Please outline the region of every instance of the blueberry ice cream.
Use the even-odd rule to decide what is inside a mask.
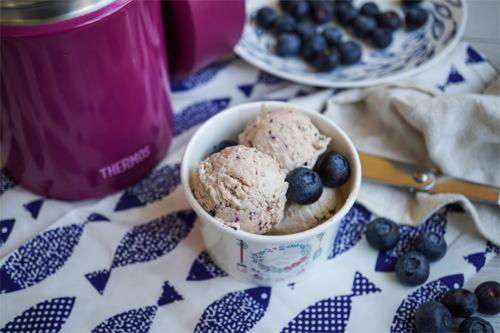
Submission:
[[[321,154],[326,151],[327,147],[331,139],[321,134],[306,115],[290,110],[274,110],[272,111],[264,109],[255,120],[247,125],[244,130],[239,136],[239,142],[245,146],[258,148],[258,150],[271,156],[276,160],[280,167],[288,172],[298,167],[303,167],[312,168]]]
[[[238,145],[228,147],[210,156],[200,163],[192,176],[191,187],[196,198],[206,211],[226,224],[252,233],[261,234],[266,233],[283,219],[288,184],[284,181],[286,175],[273,158],[253,148]]]

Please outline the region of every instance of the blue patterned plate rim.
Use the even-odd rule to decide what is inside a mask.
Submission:
[[[413,67],[403,67],[376,78],[371,78],[363,79],[358,74],[358,79],[354,79],[332,80],[333,72],[331,77],[320,77],[326,75],[321,73],[285,70],[278,68],[254,55],[255,51],[250,51],[245,37],[248,31],[254,31],[255,29],[248,20],[252,10],[248,4],[251,2],[262,2],[266,0],[247,0],[247,22],[241,39],[234,49],[235,53],[251,64],[265,71],[282,78],[299,83],[318,87],[341,88],[346,88],[361,87],[389,83],[416,75],[431,68],[436,65],[446,57],[458,44],[465,30],[468,12],[467,9],[467,0],[429,0],[430,3],[440,6],[445,3],[449,5],[455,3],[461,11],[461,18],[455,26],[456,30],[451,38],[446,42],[444,47],[435,54],[431,50],[427,60]],[[425,34],[429,33],[431,22],[441,19],[436,16],[430,15],[429,21],[426,27]],[[267,51],[266,57],[272,58],[276,56]],[[361,64],[357,66],[365,65]]]

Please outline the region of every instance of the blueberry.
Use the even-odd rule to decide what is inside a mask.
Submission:
[[[336,48],[332,48],[334,49],[327,50],[323,52],[316,54],[311,61],[311,65],[318,71],[328,71],[333,70],[336,66],[340,64],[340,55]]]
[[[283,15],[285,16],[280,16],[276,21],[273,26],[273,32],[277,34],[278,35],[284,33],[291,33],[295,31],[296,25],[296,21],[292,16],[288,15]]]
[[[500,283],[493,281],[489,281],[480,284],[475,290],[475,295],[477,296],[479,305],[479,312],[487,314],[496,314],[500,313]]]
[[[320,176],[324,185],[327,187],[335,188],[340,186],[346,183],[350,176],[350,166],[348,160],[344,156],[339,153],[332,151],[325,153],[321,155],[316,164],[314,169]]]
[[[332,20],[334,13],[334,8],[333,4],[329,1],[321,0],[316,0],[311,2],[312,6],[311,11],[311,16],[312,18],[315,22],[320,24],[325,23],[331,20]]]
[[[423,1],[421,0],[401,0],[404,7],[405,6],[414,6],[418,5]]]
[[[323,190],[321,179],[317,173],[310,169],[303,167],[299,167],[289,172],[285,180],[289,185],[286,195],[287,199],[295,203],[303,205],[311,204],[317,201],[321,195]]]
[[[238,143],[232,140],[223,140],[213,147],[212,154],[216,153],[228,147],[238,145]]]
[[[380,15],[380,10],[378,6],[373,2],[367,2],[363,4],[360,9],[360,14],[367,16],[376,17],[379,13]]]
[[[312,37],[313,37],[316,32],[316,30],[315,26],[308,22],[301,22],[297,24],[296,29],[295,29],[297,34],[301,37],[304,42]]]
[[[478,306],[478,300],[475,294],[469,290],[463,289],[457,289],[455,290],[451,290],[445,293],[442,300],[442,304],[446,306],[453,316],[458,317],[468,317],[477,312]]]
[[[342,33],[338,28],[334,27],[328,27],[323,30],[322,34],[326,41],[329,46],[335,46],[341,43],[342,39]]]
[[[494,333],[494,329],[492,325],[487,321],[481,318],[477,317],[470,317],[461,322],[458,328],[458,332],[471,333]]]
[[[429,261],[436,261],[441,259],[445,255],[447,248],[446,242],[443,237],[434,232],[424,232],[417,237],[415,241],[415,249],[425,255]]]
[[[359,14],[358,10],[354,7],[350,5],[339,5],[337,9],[337,19],[340,24],[344,26],[348,26],[357,18]]]
[[[419,332],[434,332],[432,333],[450,332],[452,324],[452,315],[445,306],[438,302],[434,301],[431,301],[420,305],[417,309],[415,313],[415,317],[416,331]]]
[[[393,11],[387,11],[377,16],[377,20],[380,27],[393,31],[398,30],[401,26],[401,19],[397,12]]]
[[[313,58],[316,54],[320,53],[326,50],[327,46],[326,40],[325,40],[323,36],[317,33],[310,38],[311,39],[306,40],[302,49],[302,56],[306,59],[308,60]]]
[[[304,0],[298,0],[300,1],[295,1],[293,5],[290,7],[289,12],[291,14],[298,20],[304,19],[306,17],[310,14],[310,3]]]
[[[353,41],[347,41],[339,45],[339,50],[341,57],[341,63],[347,65],[355,64],[356,63],[360,61],[362,56],[362,50],[361,46],[357,43]]]
[[[285,57],[298,55],[301,48],[301,41],[298,35],[288,33],[284,33],[279,36],[277,40],[276,49],[276,53],[280,56]]]
[[[380,28],[376,28],[372,33],[370,37],[371,42],[374,47],[380,49],[385,48],[392,44],[393,38],[391,31],[384,29]]]
[[[394,222],[388,219],[384,218],[378,218],[368,223],[365,233],[366,237],[369,244],[376,249],[381,250],[387,250],[391,249],[395,247],[399,241],[400,237],[400,233],[398,225]]]
[[[420,7],[411,7],[406,11],[405,18],[405,22],[407,30],[414,30],[419,28],[425,25],[428,20],[428,12],[424,9]]]
[[[376,20],[372,17],[368,16],[360,15],[353,21],[352,26],[355,35],[360,38],[363,38],[371,34],[376,27],[377,29],[377,24]]]
[[[256,21],[259,26],[265,29],[267,29],[271,28],[278,18],[279,17],[275,10],[273,8],[269,7],[263,7],[258,10],[258,11],[256,15]]]
[[[399,257],[396,263],[395,268],[397,278],[403,283],[412,286],[417,286],[423,284],[427,279],[429,277],[430,271],[429,263],[425,256],[419,252],[415,251],[411,251],[406,253]]]

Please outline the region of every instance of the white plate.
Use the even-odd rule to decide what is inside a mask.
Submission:
[[[429,11],[429,21],[425,26],[417,30],[410,32],[400,29],[394,34],[394,40],[391,46],[384,50],[377,50],[363,44],[363,57],[360,63],[350,66],[340,66],[330,72],[317,72],[298,58],[282,58],[274,54],[275,38],[270,34],[257,27],[251,18],[260,7],[267,6],[279,7],[277,0],[247,0],[246,4],[247,16],[247,22],[241,39],[235,48],[235,52],[247,61],[265,71],[286,79],[309,85],[327,87],[356,87],[391,82],[414,75],[434,65],[446,56],[457,44],[465,29],[467,12],[466,0],[424,0],[423,6]],[[382,10],[392,9],[398,11],[403,18],[400,0],[375,0]],[[356,39],[343,28],[344,39]],[[367,1],[358,1],[355,2],[356,7]]]

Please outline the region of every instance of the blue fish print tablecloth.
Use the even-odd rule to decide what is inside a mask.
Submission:
[[[418,226],[402,227],[402,242],[389,252],[378,252],[371,249],[362,235],[366,224],[376,216],[360,204],[356,204],[342,221],[338,232],[332,240],[328,262],[305,280],[274,288],[246,285],[231,278],[212,262],[202,242],[196,215],[188,206],[180,187],[179,164],[184,147],[200,124],[226,107],[253,100],[299,100],[311,94],[330,96],[337,90],[317,89],[290,83],[258,70],[234,57],[227,57],[183,80],[172,83],[175,118],[175,136],[168,155],[156,169],[138,183],[122,191],[99,200],[70,203],[43,198],[25,190],[13,181],[5,170],[0,170],[0,332],[124,332],[129,333],[168,332],[411,332],[414,326],[413,315],[418,305],[431,299],[439,299],[446,290],[460,287],[499,252],[499,248],[481,238],[461,210],[452,205],[444,208]],[[447,60],[418,77],[448,93],[480,92],[496,71],[481,54],[466,44],[461,44]],[[444,236],[450,248],[443,260],[432,264],[430,278],[426,284],[418,287],[406,287],[397,282],[393,273],[396,257],[410,249],[416,235],[425,230],[432,230]],[[213,133],[223,138],[225,133]]]

